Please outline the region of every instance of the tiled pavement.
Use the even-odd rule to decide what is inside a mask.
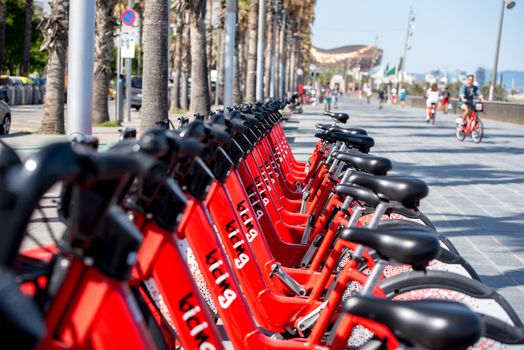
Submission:
[[[480,144],[474,144],[470,137],[460,143],[454,136],[456,115],[438,113],[435,126],[425,125],[422,109],[402,108],[398,106],[385,106],[383,110],[379,110],[375,101],[369,105],[352,98],[344,97],[339,103],[338,110],[349,113],[351,117],[348,125],[365,128],[377,143],[372,152],[389,157],[394,163],[394,173],[415,175],[425,180],[430,185],[430,194],[423,202],[421,209],[432,221],[439,231],[447,235],[460,251],[463,257],[471,263],[485,283],[497,289],[511,303],[522,319],[524,319],[524,126],[487,120],[483,120],[485,128],[485,137]],[[321,114],[321,107],[308,106],[302,115],[294,114],[285,125],[286,133],[297,156],[304,159],[309,155],[316,141],[313,136],[316,122],[331,120]]]

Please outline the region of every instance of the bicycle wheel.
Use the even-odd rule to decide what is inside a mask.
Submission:
[[[483,324],[483,331],[481,339],[468,349],[503,349],[510,350],[523,349],[524,339],[524,329],[521,321],[506,300],[495,291],[480,282],[463,277],[454,273],[429,270],[425,272],[411,272],[384,280],[379,284],[388,299],[399,301],[408,300],[419,300],[442,299],[451,300],[465,304],[481,316]],[[368,329],[358,325],[353,331],[348,343],[349,347],[362,346],[373,339],[374,334]],[[357,293],[362,288],[356,282],[352,282],[342,300],[346,300]]]
[[[495,318],[480,314],[482,325],[482,333],[480,339],[474,344],[467,349],[470,350],[522,350],[524,343],[524,328],[511,326]],[[369,345],[369,349],[382,349],[375,339],[373,334],[370,330],[359,325],[353,329],[350,339],[348,341],[348,349],[363,348]],[[374,347],[370,344],[376,344]]]
[[[416,271],[407,273],[383,280],[380,285],[387,298],[394,300],[444,299],[457,301],[467,305],[474,311],[495,318],[511,326],[516,327],[523,328],[522,322],[508,302],[498,292],[478,281],[451,272],[427,270],[428,271]]]
[[[391,213],[389,217],[385,217],[380,223],[380,225],[387,224],[404,224],[414,226],[424,226],[434,231],[441,244],[441,247],[450,251],[451,251],[457,255],[461,255],[450,240],[443,235],[437,232],[433,225],[429,225],[420,217],[414,218],[404,214],[404,212],[398,212]]]
[[[478,144],[479,143],[481,142],[483,135],[483,125],[481,120],[479,119],[477,119],[476,124],[474,128],[471,133],[472,138],[474,142]]]
[[[392,219],[395,218],[395,214],[399,214],[401,216],[400,219],[407,219],[424,225],[436,231],[436,229],[427,216],[419,210],[415,211],[409,209],[403,208],[393,208],[389,214]]]
[[[464,142],[465,137],[465,133],[463,129],[457,127],[456,130],[456,136],[457,140],[462,142],[463,140]]]

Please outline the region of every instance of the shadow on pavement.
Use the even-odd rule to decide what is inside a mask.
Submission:
[[[515,184],[524,183],[524,171],[514,171],[503,169],[487,167],[476,163],[452,164],[426,165],[415,163],[394,162],[394,171],[407,172],[423,176],[430,186],[442,186],[449,187],[474,184],[488,184],[492,185],[501,184]]]
[[[503,275],[479,275],[481,281],[491,286],[496,286],[496,288],[500,288],[509,287],[516,286],[514,285],[520,286],[524,285],[524,268],[516,268],[518,269],[506,270]]]
[[[520,235],[524,232],[524,214],[517,214],[508,216],[496,217],[483,216],[481,215],[442,213],[447,218],[454,218],[450,220],[432,220],[432,222],[439,231],[450,237],[474,237],[491,236],[496,236],[510,250],[515,253],[524,251],[524,240],[522,240]],[[494,247],[489,247],[488,250]]]
[[[26,131],[17,131],[19,132],[14,132],[7,135],[2,135],[1,134],[0,139],[6,138],[10,138],[22,136],[29,135],[33,133]]]

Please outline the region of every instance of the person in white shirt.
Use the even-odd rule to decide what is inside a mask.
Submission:
[[[436,104],[435,105],[439,102],[440,98],[440,93],[438,89],[437,83],[433,83],[429,89],[427,90],[426,97],[426,105],[427,107],[426,120],[430,119],[429,115],[432,104]]]
[[[396,104],[397,90],[394,86],[391,90],[391,100],[392,104]]]

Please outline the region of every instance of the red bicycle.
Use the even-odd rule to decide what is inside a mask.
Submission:
[[[396,349],[405,344],[418,344],[430,349],[464,348],[478,340],[482,323],[490,340],[503,341],[522,344],[522,323],[502,297],[480,283],[445,271],[414,271],[395,278],[388,277],[391,261],[421,270],[437,257],[453,263],[451,251],[443,250],[437,234],[424,226],[381,222],[384,215],[397,207],[415,211],[421,199],[427,195],[427,184],[413,178],[384,175],[392,168],[388,159],[366,154],[375,142],[370,137],[356,137],[349,134],[360,130],[339,128],[318,134],[320,140],[308,164],[295,160],[279,123],[281,106],[272,103],[243,107],[243,113],[214,114],[209,121],[197,120],[176,133],[158,129],[144,134],[138,142],[123,142],[102,155],[61,144],[49,146],[23,166],[0,166],[2,198],[13,198],[14,207],[6,205],[0,210],[5,225],[0,246],[0,264],[20,274],[22,291],[33,298],[45,319],[46,332],[42,327],[32,337],[33,343],[45,333],[40,349],[72,348],[107,349],[121,346],[140,349],[152,348],[223,349],[223,337],[204,299],[221,320],[228,339],[236,349],[341,349],[356,346]],[[53,245],[18,253],[31,213],[39,199],[57,179],[72,189],[61,196],[67,232]],[[408,293],[421,294],[421,287],[455,292],[451,299],[480,298],[484,306],[489,298],[490,308],[480,317],[461,304],[414,299]],[[8,338],[2,320],[14,320],[0,308],[0,337]],[[349,301],[342,306],[351,283],[358,284]],[[196,263],[203,281],[192,275],[191,260]],[[359,218],[372,215],[365,229]],[[305,184],[312,195],[300,196]],[[369,330],[369,338],[359,330],[363,327]],[[209,294],[201,299],[199,287]],[[409,300],[402,303],[384,299]],[[32,262],[21,267],[19,261]]]
[[[465,126],[463,123],[463,118],[461,117],[456,119],[456,136],[459,141],[463,142],[467,135],[471,134],[472,139],[476,143],[480,143],[483,137],[483,124],[479,117],[478,118],[478,113],[483,112],[483,104],[480,102],[475,103],[475,108],[471,110],[471,115],[469,121]]]
[[[427,107],[427,116],[426,120],[427,124],[431,124],[434,125],[435,123],[437,106],[436,103],[432,103],[430,107]]]

